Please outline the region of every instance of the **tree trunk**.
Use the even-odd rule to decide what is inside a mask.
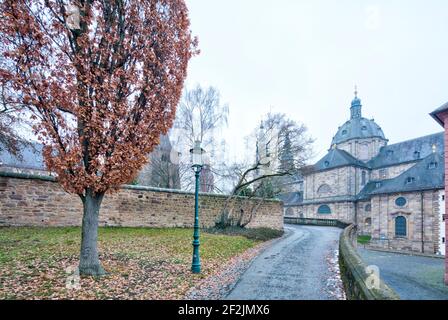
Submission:
[[[105,193],[95,194],[92,190],[87,190],[86,195],[82,198],[83,206],[82,234],[79,270],[80,274],[98,276],[106,274],[100,263],[97,246],[99,215],[99,211],[104,194]]]

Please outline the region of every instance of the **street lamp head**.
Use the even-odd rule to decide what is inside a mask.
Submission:
[[[193,168],[194,167],[202,167],[203,163],[203,155],[205,154],[205,150],[201,148],[201,142],[199,141],[195,141],[195,144],[193,149],[190,149],[191,159]]]

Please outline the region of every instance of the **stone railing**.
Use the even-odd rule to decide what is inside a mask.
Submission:
[[[320,226],[330,226],[342,228],[342,229],[348,226],[349,224],[345,222],[335,219],[324,219],[310,218],[288,217],[284,217],[284,222],[287,224],[309,225]]]
[[[369,272],[374,270],[372,267],[370,271],[368,271],[368,267],[363,261],[357,252],[356,248],[357,238],[356,226],[351,224],[341,233],[339,247],[339,260],[342,278],[347,296],[348,299],[355,300],[398,300],[399,296],[379,278],[379,276]]]

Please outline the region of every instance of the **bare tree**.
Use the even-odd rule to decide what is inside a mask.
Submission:
[[[21,128],[24,128],[29,125],[29,121],[27,121],[27,115],[23,104],[16,102],[16,99],[11,99],[15,94],[12,89],[11,83],[5,79],[1,79],[0,84],[0,152],[5,151],[14,156],[20,159],[21,157],[21,148],[25,146],[32,146],[27,140],[26,141],[20,131]],[[0,61],[0,69],[10,70],[3,56]]]
[[[223,207],[220,224],[224,226],[236,225],[242,227],[246,226],[251,220],[259,206],[262,199],[271,198],[282,192],[282,178],[297,175],[312,155],[312,145],[314,141],[308,134],[308,130],[306,126],[290,119],[284,114],[275,114],[269,113],[260,128],[252,134],[256,142],[256,161],[247,161],[233,164],[227,168],[227,178],[234,181],[234,185]],[[245,196],[249,199],[256,197],[260,200],[255,202],[252,209],[246,216],[242,209],[235,211],[235,197],[240,195]]]
[[[178,106],[176,116],[172,138],[173,138],[173,144],[178,150],[182,150],[179,165],[179,169],[183,188],[188,190],[192,188],[192,171],[188,151],[194,144],[196,140],[201,141],[201,145],[207,152],[208,170],[210,170],[210,174],[215,174],[216,170],[221,167],[222,155],[224,151],[225,145],[224,141],[218,141],[217,138],[221,129],[227,125],[227,121],[229,109],[227,104],[222,104],[219,91],[213,87],[204,88],[199,85],[190,90],[186,89],[183,94],[181,102]]]

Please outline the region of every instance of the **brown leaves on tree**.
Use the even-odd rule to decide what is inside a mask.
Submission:
[[[97,1],[75,0],[66,5],[57,0],[3,0],[0,5],[0,55],[5,59],[0,68],[0,81],[10,83],[15,93],[7,97],[9,101],[27,107],[33,114],[36,122],[35,131],[44,145],[44,157],[48,168],[57,173],[59,181],[67,191],[83,195],[87,189],[100,193],[130,181],[147,161],[147,155],[159,143],[159,136],[171,127],[186,75],[188,61],[197,51],[197,40],[192,38],[189,28],[188,12],[184,0],[143,0]]]

